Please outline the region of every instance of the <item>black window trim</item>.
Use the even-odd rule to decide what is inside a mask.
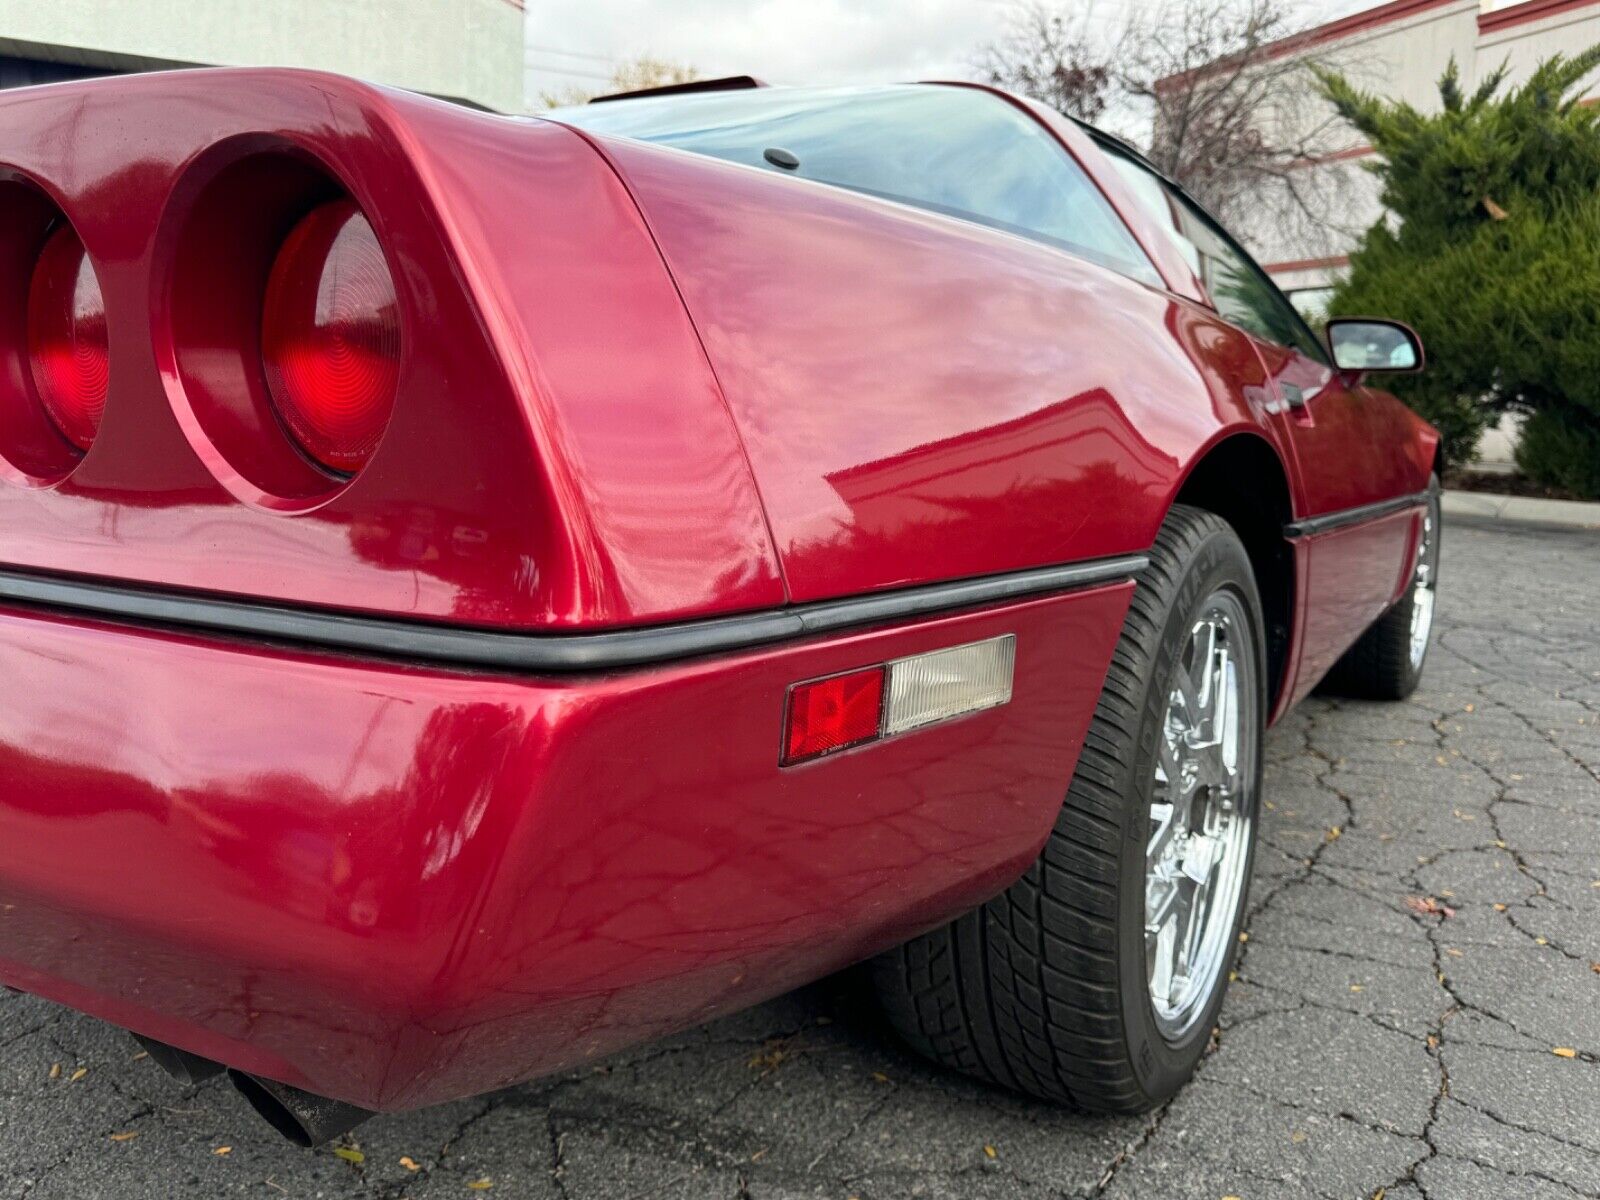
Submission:
[[[1317,347],[1319,354],[1317,360],[1321,365],[1332,368],[1323,339],[1319,337],[1270,275],[1230,232],[1222,221],[1175,180],[1129,143],[1078,118],[1069,118],[1093,140],[1103,153],[1119,155],[1149,173],[1169,188],[1208,222],[1214,231],[1277,294],[1292,317],[1307,336],[1309,344]],[[1219,310],[1207,284],[1202,280],[1202,287],[1206,288],[1207,306],[1231,326],[1251,337],[1266,341],[1257,334],[1238,325]],[[1301,347],[1283,346],[1286,350],[1301,351]]]

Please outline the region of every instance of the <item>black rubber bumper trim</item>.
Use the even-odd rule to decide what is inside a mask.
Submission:
[[[525,672],[591,671],[636,666],[759,646],[813,634],[984,604],[1125,581],[1145,567],[1145,555],[1130,555],[717,618],[585,634],[537,634],[427,624],[419,622],[313,611],[247,601],[163,592],[102,582],[0,569],[0,602],[11,601],[142,624],[181,627],[419,661]]]
[[[1430,493],[1427,491],[1302,519],[1285,525],[1284,536],[1288,538],[1305,537],[1373,520],[1424,505],[1429,501]]]

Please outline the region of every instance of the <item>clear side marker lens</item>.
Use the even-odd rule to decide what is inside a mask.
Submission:
[[[888,686],[884,705],[883,736],[890,736],[963,715],[1006,704],[1011,699],[1015,658],[1015,635],[1005,636],[888,662]]]

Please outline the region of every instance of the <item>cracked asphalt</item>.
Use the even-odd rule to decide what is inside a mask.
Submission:
[[[588,1069],[469,1102],[373,1121],[340,1147],[306,1153],[278,1140],[220,1080],[188,1090],[167,1079],[118,1031],[24,995],[0,999],[0,1195],[35,1198],[347,1197],[423,1200],[474,1195],[582,1200],[886,1198],[1176,1197],[1560,1200],[1600,1196],[1600,634],[1600,538],[1588,533],[1499,529],[1447,526],[1439,633],[1422,690],[1406,705],[1374,705],[1312,699],[1269,736],[1267,802],[1246,941],[1220,1029],[1194,1083],[1151,1118],[1088,1119],[998,1092],[928,1066],[892,1041],[844,981],[833,980]]]

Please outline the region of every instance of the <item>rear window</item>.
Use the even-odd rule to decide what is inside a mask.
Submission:
[[[1094,184],[1055,139],[1033,119],[993,94],[966,88],[902,85],[885,87],[829,89],[768,88],[617,101],[555,111],[550,117],[597,132],[636,138],[870,194],[987,225],[1051,244],[1148,283],[1160,283],[1153,266]],[[789,152],[799,165],[786,171],[768,160],[767,150]]]

